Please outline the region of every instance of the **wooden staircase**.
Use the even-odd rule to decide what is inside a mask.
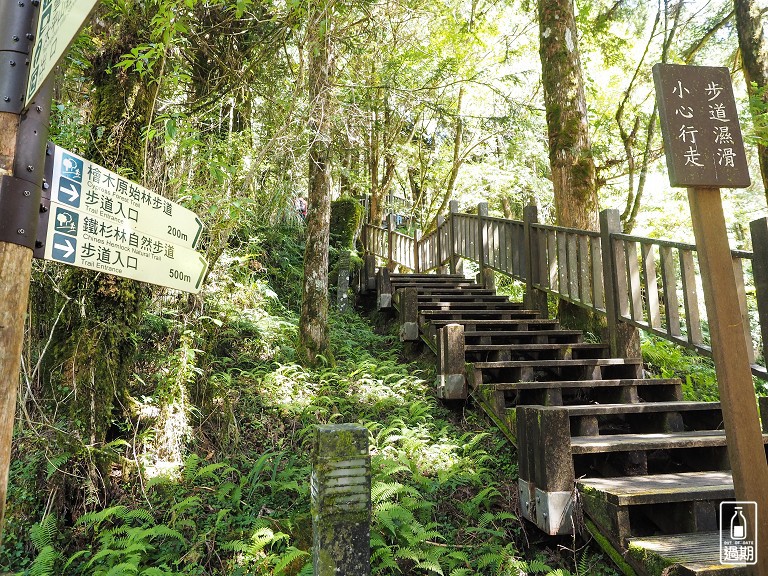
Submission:
[[[587,529],[625,573],[647,576],[675,575],[718,576],[747,575],[746,568],[720,565],[718,509],[721,501],[735,499],[719,402],[684,402],[679,379],[645,379],[642,359],[610,358],[607,345],[585,342],[582,331],[561,329],[557,320],[546,318],[459,275],[393,274],[382,268],[376,280],[379,308],[393,308],[398,314],[402,340],[423,340],[437,355],[436,395],[446,400],[465,400],[471,395],[519,449],[519,490],[522,516],[552,536]]]

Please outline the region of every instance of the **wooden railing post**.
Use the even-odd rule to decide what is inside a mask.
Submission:
[[[390,271],[394,270],[395,265],[394,260],[394,242],[396,226],[395,214],[389,213],[387,217],[388,250],[387,267]]]
[[[753,251],[752,265],[760,329],[762,344],[763,361],[768,363],[768,218],[761,218],[750,222],[750,227]]]
[[[607,319],[608,339],[612,356],[622,358],[640,358],[639,334],[638,330],[632,326],[620,321],[619,308],[619,300],[622,296],[617,289],[617,275],[625,271],[616,271],[616,250],[623,250],[623,246],[614,248],[610,236],[615,233],[621,233],[621,225],[618,211],[614,209],[600,211],[600,227],[604,285],[605,289],[605,302]]]
[[[477,237],[479,241],[478,254],[479,274],[478,283],[483,284],[486,289],[495,290],[495,279],[493,270],[487,267],[487,255],[489,248],[488,228],[483,218],[489,215],[487,202],[481,202],[477,204],[478,220],[478,226]]]
[[[445,217],[440,214],[437,218],[436,245],[436,266],[437,264],[436,273],[441,274],[445,273],[445,269],[442,265],[442,252],[443,246],[441,228],[445,222]]]
[[[457,227],[457,220],[455,216],[458,212],[458,201],[452,200],[449,204],[450,219],[449,228],[449,243],[450,247],[449,262],[449,266],[450,274],[458,274],[458,249],[457,244],[458,240]]]
[[[524,297],[525,306],[529,309],[538,310],[544,318],[548,316],[547,296],[545,292],[536,288],[533,284],[541,284],[540,255],[541,246],[539,234],[535,234],[532,224],[538,223],[538,212],[535,204],[524,207],[524,250],[526,267],[525,271],[526,277],[526,289]],[[519,250],[519,246],[513,246],[512,250]]]
[[[413,261],[414,265],[413,269],[415,273],[420,273],[421,269],[420,260],[420,245],[422,234],[422,232],[419,228],[414,231],[413,242],[414,240],[413,255]]]

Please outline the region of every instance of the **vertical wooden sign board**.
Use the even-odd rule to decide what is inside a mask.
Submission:
[[[758,526],[756,563],[750,566],[753,574],[768,576],[768,549],[763,543],[768,537],[768,467],[743,327],[719,187],[748,187],[750,180],[728,68],[655,64],[653,74],[671,186],[687,188],[702,279],[730,462],[737,501],[756,501]]]

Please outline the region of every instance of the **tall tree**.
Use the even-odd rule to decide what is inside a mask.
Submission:
[[[734,0],[735,16],[744,75],[751,99],[751,110],[757,127],[766,122],[760,118],[768,114],[768,40],[765,33],[765,17],[759,3],[755,0]],[[768,139],[763,133],[758,141],[758,151],[763,184],[766,196],[768,199]]]
[[[310,3],[308,18],[309,88],[309,114],[310,142],[308,155],[309,159],[309,176],[306,249],[305,248],[300,325],[300,346],[303,356],[311,363],[316,362],[319,355],[326,355],[329,347],[327,322],[328,310],[328,260],[331,188],[331,146],[332,118],[334,101],[333,90],[335,68],[333,44],[333,29],[334,0],[326,0],[316,4]]]
[[[595,167],[588,130],[587,110],[574,14],[573,0],[539,0],[538,7],[539,19],[540,53],[549,144],[549,155],[554,192],[557,224],[564,226],[593,230],[597,228],[597,214],[598,202],[595,183]]]

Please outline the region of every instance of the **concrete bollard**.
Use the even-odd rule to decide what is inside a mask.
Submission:
[[[351,262],[350,251],[343,251],[339,259],[338,274],[337,297],[337,309],[341,312],[346,312],[349,308],[349,282]]]
[[[311,496],[311,508],[313,527],[313,558],[314,576],[370,576],[371,470],[367,429],[359,424],[318,425],[312,459]]]
[[[436,385],[438,398],[446,400],[467,399],[467,385],[465,375],[465,349],[464,326],[460,324],[449,324],[437,330],[436,345],[437,343],[438,371]]]
[[[377,306],[379,309],[392,307],[392,287],[390,277],[390,273],[388,269],[384,267],[379,269],[377,276]]]
[[[399,334],[401,341],[414,341],[419,340],[418,307],[418,290],[414,287],[408,287],[398,291],[399,309],[399,318],[401,325]]]

